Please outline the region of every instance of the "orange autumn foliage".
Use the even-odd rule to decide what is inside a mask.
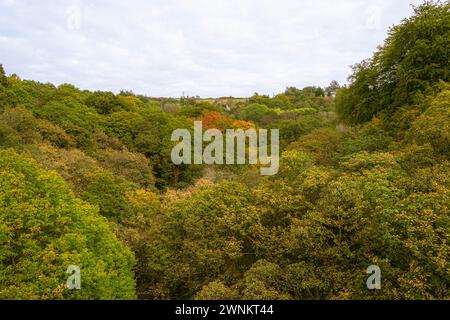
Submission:
[[[202,122],[203,128],[209,129],[214,128],[218,129],[223,132],[227,129],[237,129],[239,128],[245,130],[256,127],[254,125],[246,121],[240,120],[236,120],[230,117],[219,112],[213,111],[205,111],[197,120]]]

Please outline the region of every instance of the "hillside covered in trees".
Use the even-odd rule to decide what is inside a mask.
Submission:
[[[248,98],[199,99],[195,98],[152,98],[123,91],[119,93],[81,90],[70,84],[55,85],[22,79],[14,74],[8,76],[0,65],[0,299],[449,299],[450,164],[449,5],[438,2],[427,2],[415,9],[414,15],[391,28],[385,41],[371,57],[355,65],[348,84],[340,86],[335,80],[327,87],[286,88],[285,92],[272,96],[255,94]],[[193,130],[193,120],[202,120],[204,128],[280,129],[280,171],[274,176],[261,176],[256,165],[174,165],[169,157],[172,148],[171,133],[178,128]],[[369,265],[378,265],[382,272],[382,290],[368,290],[366,269]],[[69,290],[66,286],[68,265],[81,266],[82,290]]]

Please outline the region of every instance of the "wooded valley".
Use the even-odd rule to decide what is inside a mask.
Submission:
[[[312,85],[304,88],[288,87],[284,92],[271,96],[255,93],[252,97],[194,98],[155,98],[124,91],[118,93],[81,90],[70,84],[56,85],[21,79],[20,75],[8,74],[8,65],[0,67],[0,299],[449,299],[450,164],[449,5],[438,2],[427,2],[415,9],[414,14],[391,28],[385,41],[372,56],[354,66],[347,85],[333,81],[325,88]],[[171,160],[171,133],[178,128],[193,130],[194,120],[202,121],[204,129],[280,129],[280,155],[279,172],[272,176],[260,176],[259,165],[176,165]],[[382,273],[382,290],[367,290],[368,265],[378,265]],[[78,265],[81,270],[81,290],[69,290],[66,286],[68,265]]]

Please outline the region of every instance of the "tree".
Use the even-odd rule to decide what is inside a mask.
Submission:
[[[341,138],[341,134],[335,130],[330,128],[319,128],[313,130],[309,133],[299,138],[299,139],[288,146],[288,149],[293,149],[306,152],[313,156],[317,163],[322,164],[326,164],[330,165],[336,152],[338,149]]]
[[[282,286],[282,269],[279,265],[263,260],[257,260],[245,274],[242,282],[238,283],[237,285],[242,292],[242,298],[248,300],[282,300],[292,298],[287,294],[283,293],[284,288]]]
[[[354,72],[349,78],[350,86],[339,91],[336,103],[336,108],[341,117],[349,123],[359,123],[370,121],[374,115],[381,115],[388,120],[402,106],[413,103],[422,95],[439,88],[435,86],[440,80],[449,81],[449,62],[447,58],[450,54],[450,31],[448,27],[450,19],[448,4],[437,1],[427,1],[414,9],[414,15],[406,19],[399,25],[392,27],[389,31],[383,46],[370,58],[354,66]]]
[[[202,290],[195,295],[195,300],[231,300],[239,298],[239,293],[234,289],[227,286],[221,281],[213,281],[204,286],[203,286]]]
[[[4,87],[7,87],[8,84],[6,74],[5,76],[5,72],[2,64],[0,64],[0,85]]]
[[[104,218],[99,216],[96,208],[74,197],[62,179],[52,171],[47,171],[38,166],[35,161],[20,155],[11,150],[2,150],[0,154],[0,240],[0,298],[5,299],[131,299],[135,297],[135,287],[132,270],[133,262],[133,254],[117,240]],[[68,275],[66,271],[71,264],[81,267],[81,282],[82,290],[70,290],[65,286]]]
[[[216,112],[220,112],[220,109],[210,103],[206,102],[194,102],[194,103],[189,105],[189,104],[182,107],[178,114],[189,118],[196,118],[200,116],[203,112],[209,111]]]
[[[89,107],[93,108],[100,114],[104,114],[104,115],[112,113],[120,110],[121,106],[119,99],[111,92],[96,91],[89,96],[85,101],[85,104]]]
[[[362,151],[367,151],[371,152],[376,151],[383,151],[387,149],[392,141],[392,138],[387,131],[383,130],[376,122],[371,122],[358,127],[353,127],[348,133],[343,136],[340,144],[338,147],[338,154],[343,156],[356,153]]]
[[[154,234],[153,241],[147,242],[154,248],[147,260],[149,271],[153,276],[153,288],[159,288],[173,298],[191,298],[212,281],[223,281],[227,283],[237,279],[247,267],[254,262],[254,244],[257,240],[260,226],[258,222],[258,212],[253,203],[254,199],[249,189],[243,185],[235,182],[226,182],[211,186],[206,186],[194,191],[190,197],[177,198],[165,207],[164,219],[159,228],[160,232]],[[207,294],[204,289],[200,296]]]
[[[277,115],[276,114],[276,113],[264,104],[253,103],[244,107],[240,112],[240,118],[247,121],[251,121],[257,124],[262,124],[267,123],[267,121]]]
[[[204,111],[201,116],[196,120],[201,121],[202,121],[202,125],[205,129],[214,128],[221,130],[224,133],[226,129],[230,129],[234,128],[234,124],[235,120],[234,119],[219,112],[211,111]]]
[[[150,161],[142,154],[138,153],[134,153],[124,150],[104,149],[106,150],[98,150],[95,156],[102,167],[110,171],[115,175],[119,176],[131,182],[136,183],[143,187],[153,187],[155,182]]]
[[[54,100],[53,99],[41,106],[35,106],[33,109],[34,114],[39,118],[48,120],[60,127],[75,138],[77,147],[87,149],[95,149],[96,145],[94,137],[94,133],[102,130],[102,120],[99,114],[94,110],[81,103],[79,100],[69,95],[66,95]]]
[[[430,144],[433,148],[434,152],[444,156],[448,159],[450,159],[450,129],[449,125],[450,111],[450,90],[444,90],[430,101],[429,107],[411,123],[411,128],[407,131],[406,136],[407,141],[415,143],[419,145]]]
[[[129,211],[126,199],[127,192],[131,191],[136,187],[129,183],[122,178],[113,175],[107,171],[100,171],[92,174],[87,177],[86,186],[81,194],[81,198],[86,201],[99,207],[99,213],[113,221],[120,223],[127,218]]]
[[[335,80],[332,80],[329,85],[325,90],[326,94],[328,97],[336,95],[337,91],[340,87],[339,83]]]
[[[296,140],[302,136],[306,134],[319,127],[323,126],[324,122],[322,118],[321,118],[316,115],[304,115],[298,120],[281,120],[272,122],[268,127],[268,129],[279,129],[280,137],[280,145],[281,149],[283,149]]]
[[[41,136],[38,130],[36,130],[37,120],[30,111],[22,107],[17,107],[11,109],[5,110],[0,116],[0,121],[4,121],[8,126],[15,130],[17,134],[20,138],[22,144],[30,144],[35,143],[41,140]]]

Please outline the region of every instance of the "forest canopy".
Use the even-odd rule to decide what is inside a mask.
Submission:
[[[449,299],[450,166],[449,5],[441,2],[426,2],[414,9],[414,14],[389,30],[387,38],[373,56],[355,65],[346,86],[332,81],[328,87],[310,86],[304,88],[288,87],[284,92],[271,96],[256,94],[247,98],[152,98],[126,91],[119,93],[82,90],[70,84],[56,85],[21,79],[17,74],[8,75],[0,64],[0,299]],[[176,165],[171,160],[171,133],[178,128],[193,130],[193,121],[202,121],[205,129],[279,129],[281,154],[278,175],[261,177],[257,165]],[[382,290],[368,290],[366,268],[375,264],[382,270]],[[81,268],[81,291],[66,288],[67,269],[72,264]]]

